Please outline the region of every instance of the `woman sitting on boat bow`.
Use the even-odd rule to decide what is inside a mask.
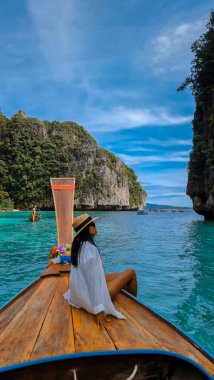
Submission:
[[[70,276],[70,288],[64,295],[65,299],[73,306],[80,308],[83,308],[89,312],[96,315],[98,324],[102,324],[105,320],[105,316],[109,314],[121,319],[126,319],[121,313],[116,310],[111,300],[119,293],[121,289],[125,289],[133,295],[137,296],[137,281],[135,271],[131,269],[128,269],[121,273],[109,274],[104,274],[99,251],[94,241],[94,237],[97,233],[96,227],[94,221],[98,218],[92,218],[87,214],[83,214],[74,219],[73,227],[76,232],[72,246],[72,257],[71,255],[72,264]]]

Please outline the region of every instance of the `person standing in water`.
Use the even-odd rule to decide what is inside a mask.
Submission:
[[[37,208],[33,207],[32,212],[32,220],[35,221],[36,219],[36,209]]]
[[[33,221],[38,220],[39,220],[41,216],[39,208],[36,206],[34,206],[32,210],[32,219]]]
[[[105,316],[109,314],[121,319],[126,319],[120,312],[116,310],[112,302],[114,298],[123,288],[135,296],[137,295],[137,280],[135,271],[132,269],[126,269],[123,273],[107,274],[105,276],[99,252],[94,240],[97,233],[96,225],[94,223],[97,218],[92,218],[87,214],[83,214],[74,219],[73,227],[76,232],[76,234],[73,240],[71,252],[72,252],[71,261],[72,263],[70,277],[70,288],[64,295],[64,297],[72,306],[84,309],[91,313],[96,315],[98,324],[102,324],[105,320]]]

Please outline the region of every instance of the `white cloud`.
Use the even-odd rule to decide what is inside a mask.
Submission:
[[[154,203],[162,205],[169,205],[181,207],[192,207],[192,203],[190,198],[184,193],[183,195],[176,195],[166,196],[165,198],[164,193],[162,196],[160,193],[155,196],[152,196],[148,195],[147,203]]]
[[[164,36],[160,36],[153,42],[156,44],[156,48],[155,49],[157,53],[157,54],[153,59],[153,61],[155,61],[162,56],[168,54],[169,50],[171,47],[171,42],[169,37],[162,35]]]
[[[181,146],[191,146],[192,144],[192,140],[188,139],[176,139],[160,140],[154,138],[150,138],[150,139],[143,141],[143,146],[144,145],[153,145],[163,147]],[[142,142],[137,141],[134,143],[138,145],[141,144],[142,144]]]
[[[155,38],[152,42],[152,61],[155,69],[157,73],[163,73],[167,70],[173,71],[182,70],[188,66],[190,62],[191,52],[190,48],[192,44],[200,35],[204,31],[204,27],[205,23],[204,20],[199,20],[191,23],[187,23],[167,28],[163,33]]]
[[[146,191],[148,197],[147,202],[153,203],[174,205],[181,206],[186,206],[191,207],[192,204],[190,198],[186,194],[187,175],[187,171],[184,167],[183,169],[179,168],[180,169],[163,169],[159,171],[143,171],[142,174],[138,175],[138,178],[141,184]]]
[[[192,144],[192,140],[188,139],[187,140],[177,139],[160,140],[153,138],[149,138],[148,140],[138,141],[131,142],[130,145],[133,144],[135,145],[126,149],[126,152],[155,152],[155,149],[153,148],[148,148],[144,146],[151,145],[158,147],[168,147],[189,146],[191,149]],[[109,147],[109,149],[112,149],[112,147]],[[142,145],[140,148],[139,145]]]
[[[179,196],[183,196],[187,195],[185,193],[185,191],[177,191],[177,192],[175,191],[173,192],[164,192],[163,194],[159,194],[161,193],[159,192],[150,193],[150,198],[164,197]],[[155,191],[157,191],[156,189]]]
[[[192,146],[192,140],[190,139],[175,139],[177,138],[160,140],[155,138],[150,138],[146,140],[141,139],[137,140],[130,140],[130,137],[126,138],[125,139],[123,135],[122,142],[124,143],[124,147],[129,146],[128,148],[124,148],[124,153],[127,152],[155,152],[160,149],[159,148],[159,147],[164,148],[170,148],[174,147],[175,148],[180,147],[180,149],[184,146],[188,147],[190,150]],[[106,149],[114,151],[118,151],[118,142],[116,141],[112,141],[111,144],[106,145]]]
[[[125,150],[128,152],[154,152],[154,149],[148,148],[138,147],[140,148],[136,147],[132,147],[134,148],[129,148]]]
[[[184,152],[184,151],[180,152],[175,152],[166,154],[158,155],[139,156],[135,156],[124,154],[117,154],[118,157],[122,160],[128,165],[136,165],[142,163],[142,164],[151,163],[172,162],[187,162],[189,157],[189,151]]]
[[[180,169],[164,169],[160,171],[142,171],[142,174],[138,175],[139,180],[142,184],[144,186],[157,186],[166,188],[173,187],[179,187],[186,186],[187,180],[187,171],[184,167],[184,169],[178,168]]]
[[[168,110],[162,107],[150,108],[127,108],[123,106],[118,106],[106,111],[99,109],[90,109],[90,114],[86,114],[83,121],[83,124],[88,126],[91,130],[105,132],[130,129],[140,127],[157,126],[174,126],[182,124],[187,124],[192,120],[192,116],[184,116],[174,115],[170,114]]]

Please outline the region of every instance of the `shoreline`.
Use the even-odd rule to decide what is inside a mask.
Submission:
[[[137,209],[87,209],[77,209],[73,211],[76,212],[101,212],[99,211],[106,212],[114,212],[112,211],[121,212],[137,212]],[[144,209],[144,211],[149,213],[152,212],[172,213],[179,212],[177,213],[191,212],[194,210],[192,209]],[[12,209],[14,210],[0,210],[0,213],[9,212],[13,213],[16,212],[31,212],[33,211],[31,209],[27,210]],[[49,210],[41,210],[40,208],[40,212],[41,212],[56,211],[51,209]]]
[[[192,209],[152,209],[148,210],[150,209],[145,209],[146,212],[169,212],[167,213],[172,212],[190,212],[194,210]]]

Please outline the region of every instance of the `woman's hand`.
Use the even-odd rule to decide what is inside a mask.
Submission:
[[[96,315],[96,316],[98,327],[102,325],[104,323],[105,319],[105,314],[103,311],[97,314]]]
[[[111,328],[108,323],[105,322],[110,322],[111,320],[110,318],[106,318],[106,316],[104,312],[101,312],[96,315],[97,320],[98,328],[101,327],[102,327],[110,332]]]

